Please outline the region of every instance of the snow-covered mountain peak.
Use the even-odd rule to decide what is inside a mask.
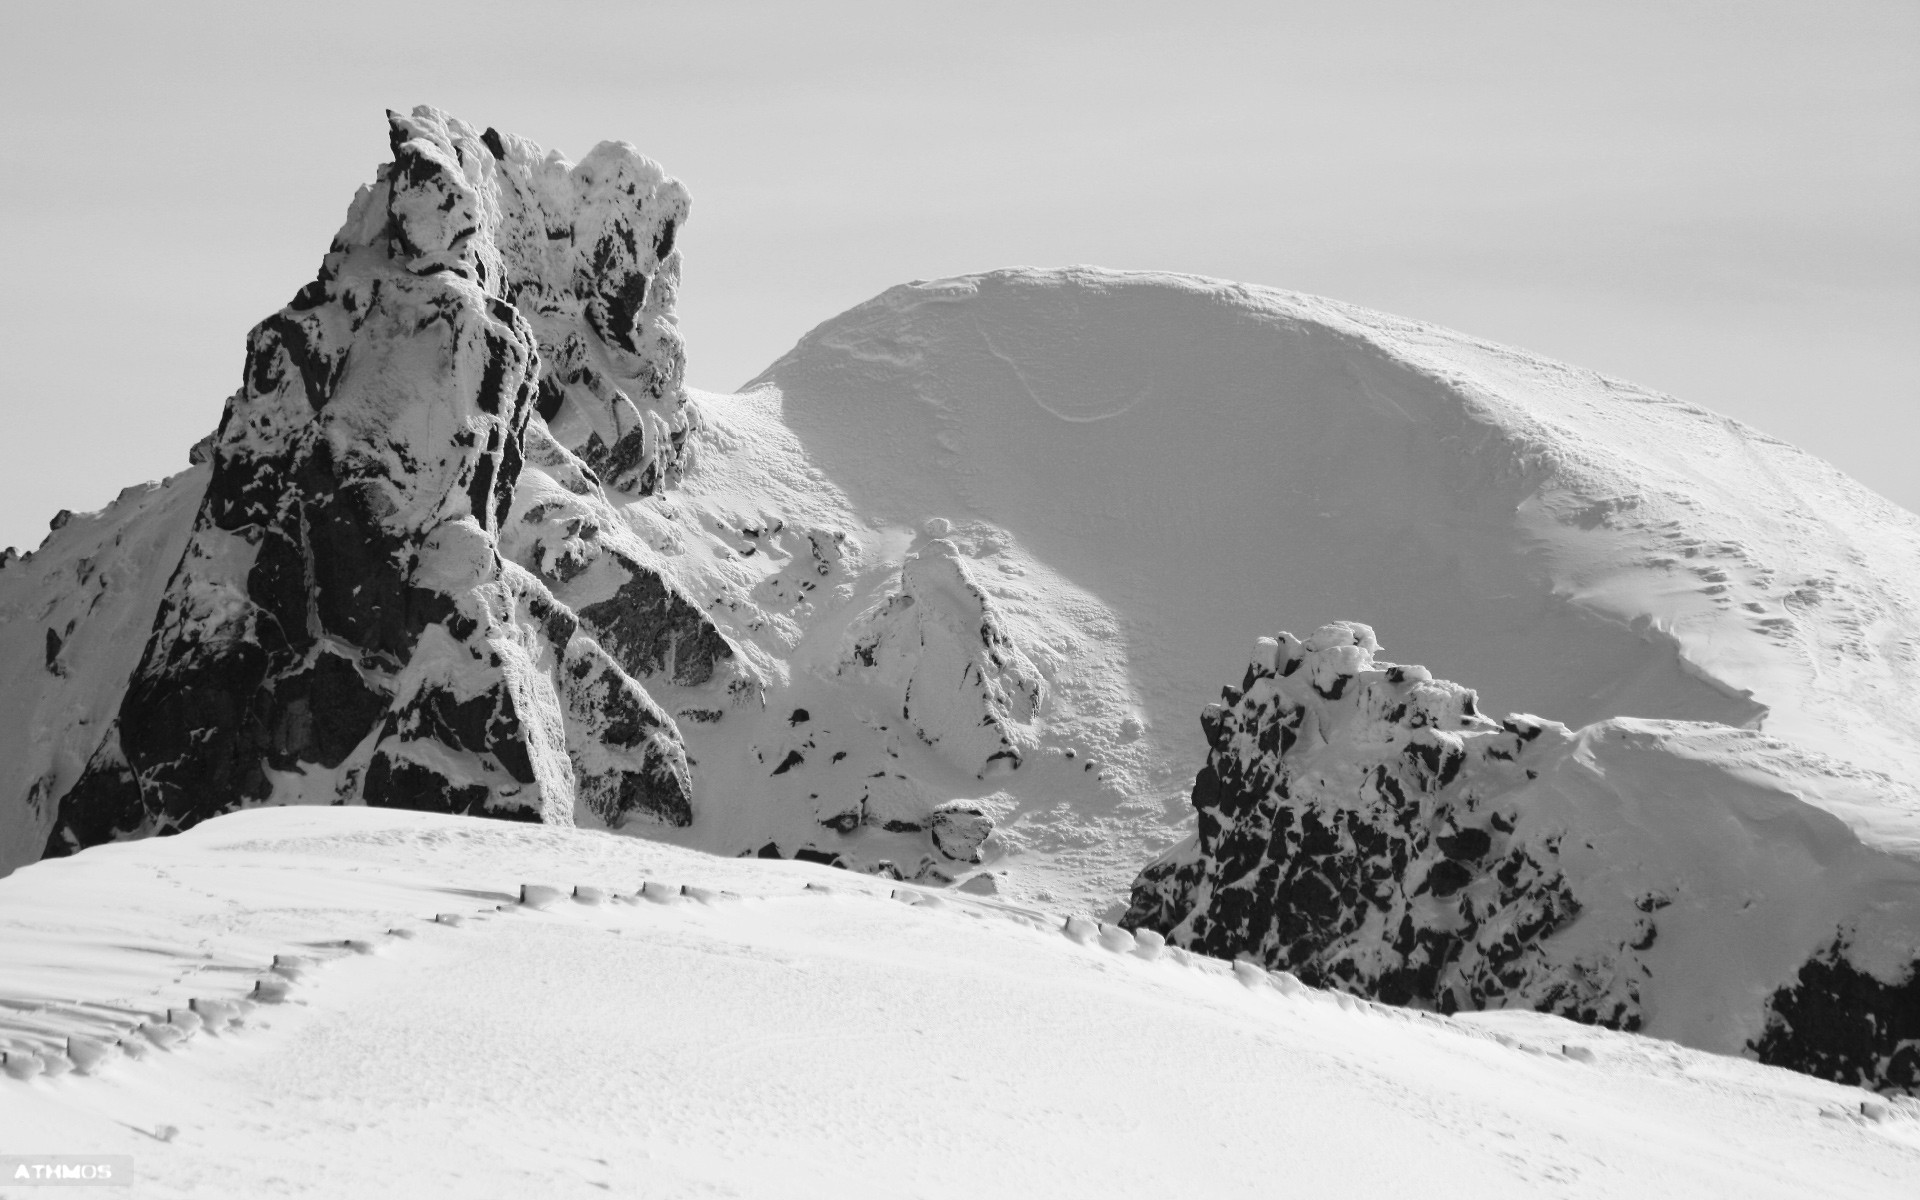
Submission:
[[[688,213],[685,190],[626,146],[604,144],[578,166],[425,108],[388,118],[394,159],[356,197],[314,280],[250,334],[243,388],[230,399],[198,472],[168,485],[202,494],[162,594],[127,594],[119,612],[89,610],[52,635],[63,643],[91,621],[124,622],[122,638],[152,631],[129,676],[87,679],[91,735],[28,742],[10,765],[31,780],[25,833],[58,854],[114,837],[169,831],[239,805],[347,800],[616,826],[634,817],[688,824],[692,782],[674,724],[633,678],[660,670],[663,640],[676,678],[710,678],[731,647],[675,588],[641,563],[637,539],[587,535],[579,556],[607,595],[638,588],[656,601],[644,614],[561,601],[553,563],[509,561],[499,546],[524,469],[553,480],[615,527],[602,481],[618,494],[647,495],[678,470],[692,417],[681,382],[684,355],[672,318],[676,228]],[[522,511],[514,533],[523,545],[546,523],[581,525],[564,513]],[[125,538],[140,510],[57,539]],[[71,691],[50,651],[51,693]],[[110,547],[79,546],[82,564]]]
[[[673,312],[689,200],[680,185],[624,143],[604,143],[578,162],[425,108],[390,118],[393,158],[360,193],[314,280],[250,334],[243,386],[183,474],[74,517],[0,578],[0,865],[185,827],[234,809],[295,803],[408,807],[631,832],[717,854],[793,859],[1119,919],[1140,867],[1167,852],[1132,895],[1137,918],[1237,953],[1296,953],[1343,985],[1424,1004],[1536,1006],[1859,1074],[1861,1046],[1795,1041],[1791,1004],[1908,986],[1920,799],[1920,523],[1801,452],[1683,402],[1469,337],[1317,298],[1190,276],[1028,268],[904,285],[819,326],[739,396],[691,393]],[[1367,851],[1305,847],[1318,882],[1279,881],[1287,805],[1318,812]],[[1250,639],[1282,626],[1319,632],[1261,641],[1242,689],[1206,709]],[[1373,629],[1432,669],[1390,665]]]
[[[683,386],[685,351],[673,315],[680,269],[675,240],[690,211],[690,199],[683,186],[625,142],[602,142],[576,165],[523,139],[475,129],[430,107],[388,116],[394,161],[378,181],[358,194],[315,284],[322,287],[356,255],[379,255],[417,275],[450,272],[469,279],[519,312],[534,329],[543,355],[538,409],[557,437],[618,489],[647,494],[676,466],[689,423]]]
[[[897,287],[817,327],[761,377],[813,457],[869,512],[911,521],[928,512],[972,513],[1009,530],[1040,557],[1150,628],[1127,652],[1156,659],[1150,706],[1162,727],[1183,728],[1258,630],[1358,618],[1392,631],[1396,646],[1446,676],[1471,679],[1495,709],[1546,712],[1577,726],[1618,714],[1762,727],[1882,771],[1920,778],[1920,521],[1815,458],[1708,410],[1619,381],[1450,331],[1315,297],[1201,277],[1079,268],[1009,270]]]

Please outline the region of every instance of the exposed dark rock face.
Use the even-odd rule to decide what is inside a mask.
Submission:
[[[1920,981],[1882,982],[1832,945],[1794,949],[1747,910],[1768,896],[1806,926],[1810,914],[1784,888],[1827,871],[1821,903],[1842,928],[1917,899],[1914,871],[1847,836],[1839,822],[1774,785],[1754,783],[1754,770],[1777,745],[1746,729],[1618,720],[1579,731],[1523,715],[1496,722],[1478,713],[1474,693],[1416,668],[1377,662],[1370,628],[1341,622],[1308,639],[1264,639],[1242,682],[1202,715],[1210,752],[1192,790],[1198,832],[1145,869],[1135,883],[1125,924],[1163,932],[1171,942],[1222,957],[1248,957],[1314,984],[1441,1012],[1523,1006],[1589,1023],[1700,1040],[1704,1028],[1763,1030],[1744,1045],[1760,1060],[1870,1086],[1913,1087],[1920,1060]],[[1780,982],[1777,963],[1791,953],[1798,979]],[[1850,876],[1870,881],[1853,900]],[[1665,951],[1671,937],[1690,952]],[[1683,779],[1679,795],[1658,794]]]
[[[1920,1095],[1920,963],[1911,964],[1902,980],[1887,984],[1851,964],[1838,941],[1821,954],[1805,962],[1793,984],[1780,988],[1770,999],[1767,1027],[1747,1048],[1761,1061],[1868,1088],[1897,1089]]]
[[[674,474],[690,420],[680,382],[684,356],[670,316],[678,265],[672,229],[687,216],[685,191],[625,145],[603,144],[577,166],[427,109],[389,118],[394,159],[359,196],[312,284],[251,332],[242,380],[211,442],[211,480],[111,732],[61,803],[46,852],[57,855],[110,838],[168,832],[249,803],[354,801],[570,823],[578,809],[613,827],[635,814],[682,825],[691,820],[690,781],[677,730],[632,676],[663,673],[678,683],[702,683],[731,650],[700,612],[648,567],[620,557],[624,582],[584,620],[500,549],[541,407],[585,446],[606,435],[608,479],[643,495]],[[546,460],[572,463],[580,493],[604,505],[599,479],[539,424],[532,440]]]
[[[535,422],[524,439],[525,458],[515,502],[500,538],[501,553],[534,574],[577,621],[582,632],[596,640],[631,677],[682,687],[703,687],[724,676],[729,691],[755,685],[744,676],[734,648],[709,615],[652,560],[653,554],[608,502],[594,471]]]
[[[609,599],[580,608],[580,618],[594,635],[629,671],[642,676],[659,674],[682,686],[697,686],[711,681],[718,665],[733,655],[731,647],[706,614],[660,576],[616,552],[614,561],[627,578]]]
[[[1211,751],[1192,792],[1200,829],[1196,843],[1149,866],[1136,883],[1126,923],[1164,931],[1174,942],[1224,958],[1249,955],[1317,986],[1338,986],[1389,1001],[1451,1012],[1513,999],[1573,1018],[1631,1029],[1640,1021],[1635,963],[1621,960],[1599,979],[1545,960],[1540,945],[1581,910],[1557,862],[1558,837],[1516,838],[1517,809],[1501,795],[1527,782],[1545,725],[1522,717],[1499,724],[1477,714],[1473,692],[1414,668],[1372,664],[1373,634],[1363,625],[1325,627],[1304,644],[1287,635],[1201,718]]]

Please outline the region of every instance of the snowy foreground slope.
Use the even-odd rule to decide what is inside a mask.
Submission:
[[[293,807],[223,816],[176,837],[99,848],[0,880],[0,1035],[9,1053],[0,1086],[0,1152],[131,1154],[141,1196],[295,1195],[1340,1196],[1408,1191],[1435,1196],[1906,1196],[1920,1177],[1920,1104],[1528,1013],[1444,1018],[1354,1000],[1019,907],[798,864],[730,861],[600,833],[407,812]],[[90,1074],[66,1070],[69,1037]]]

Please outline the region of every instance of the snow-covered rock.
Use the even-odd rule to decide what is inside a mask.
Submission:
[[[644,593],[650,605],[566,604],[542,577],[570,582],[536,552],[525,569],[510,551],[545,547],[537,538],[502,547],[532,440],[533,469],[571,486],[570,498],[602,518],[611,511],[601,484],[642,496],[678,472],[691,419],[681,381],[683,353],[673,325],[674,231],[688,211],[685,191],[625,144],[604,143],[578,165],[426,109],[389,117],[393,161],[356,198],[314,281],[250,334],[242,389],[230,399],[212,441],[197,513],[155,610],[116,614],[152,629],[118,705],[75,780],[42,775],[54,812],[47,853],[185,827],[216,813],[256,803],[345,801],[616,827],[635,817],[684,826],[693,818],[686,754],[672,722],[635,679],[663,671],[678,682],[703,682],[729,653],[724,638],[670,583],[551,504],[525,525],[563,525],[611,597]]]
[[[40,549],[9,562],[0,577],[0,719],[0,871],[34,860],[42,853],[60,801],[81,774],[112,725],[145,646],[161,596],[183,552],[209,471],[201,464],[162,483],[130,487],[99,513],[65,516]]]
[[[62,514],[41,550],[4,565],[0,653],[14,670],[3,740],[0,868],[118,838],[177,831],[217,813],[264,803],[360,803],[679,835],[712,851],[805,859],[938,883],[980,860],[997,811],[980,779],[1019,766],[1019,746],[1035,745],[1043,677],[1016,642],[1032,622],[1001,612],[1006,586],[969,581],[1001,543],[939,541],[906,563],[873,555],[872,533],[808,470],[782,473],[783,448],[709,424],[683,384],[684,352],[673,316],[687,193],[626,144],[604,143],[575,164],[524,141],[423,109],[389,118],[394,159],[357,196],[314,281],[250,335],[243,385],[183,476],[129,492],[102,514]],[[911,619],[867,621],[882,669],[848,680],[796,653],[817,623],[837,630],[862,608],[912,609]],[[956,691],[944,672],[971,664]]]
[[[1616,718],[1578,730],[1523,714],[1497,721],[1479,712],[1475,692],[1416,667],[1382,662],[1372,628],[1344,621],[1299,638],[1261,639],[1244,678],[1201,718],[1211,752],[1193,787],[1198,832],[1148,867],[1135,884],[1127,924],[1163,932],[1172,943],[1222,957],[1249,956],[1315,984],[1443,1012],[1519,1006],[1781,1064],[1868,1086],[1920,1086],[1920,854],[1847,821],[1862,804],[1920,807],[1915,790],[1750,730],[1710,724]]]
[[[957,765],[983,776],[1019,767],[1023,744],[1030,749],[1034,740],[1026,728],[1040,709],[1046,682],[1009,635],[987,591],[975,579],[975,569],[952,541],[937,536],[905,561],[900,588],[850,630],[841,670],[861,672],[899,694],[900,715],[924,743],[936,748]]]
[[[1024,584],[1033,598],[1000,605],[1050,614],[1073,634],[1016,637],[1047,677],[1040,750],[1008,781],[1020,812],[1002,826],[1024,849],[1011,863],[1015,885],[1041,862],[1072,865],[1043,883],[1057,895],[1077,876],[1118,894],[1144,861],[1187,833],[1185,795],[1207,752],[1192,717],[1241,667],[1239,647],[1258,633],[1349,618],[1392,631],[1396,651],[1478,688],[1492,710],[1544,712],[1577,727],[1620,716],[1744,726],[1908,783],[1920,781],[1920,521],[1807,453],[1682,399],[1449,330],[1317,297],[1211,278],[1079,268],[1018,268],[903,284],[821,324],[761,376],[746,396],[768,405],[865,522],[916,531],[931,516],[997,532],[1021,557],[975,575]],[[1855,814],[1891,837],[1920,837],[1914,813],[1873,800]],[[1053,768],[1068,749],[1084,789]]]
[[[1008,901],[1110,912],[1144,864],[1192,830],[1186,794],[1208,751],[1191,722],[1254,632],[1348,616],[1394,630],[1395,644],[1508,709],[1549,713],[1579,727],[1621,716],[1741,727],[1843,769],[1920,780],[1920,523],[1806,454],[1672,398],[1458,334],[1312,297],[1188,276],[1026,268],[901,286],[820,325],[739,396],[688,390],[672,314],[686,193],[628,150],[601,148],[578,164],[429,113],[403,119],[395,162],[358,203],[323,278],[262,331],[235,418],[190,454],[194,468],[93,514],[64,514],[46,545],[0,569],[0,871],[40,855],[62,801],[98,756],[67,825],[77,837],[173,826],[127,799],[211,772],[206,804],[377,799],[605,824],[717,853],[799,857],[931,883],[986,873]],[[196,518],[212,480],[294,470],[323,431],[337,469],[409,455],[402,486],[353,466],[351,479],[409,504],[365,519],[408,547],[403,568],[356,578],[327,555],[291,554],[357,511],[294,486],[246,537]],[[230,660],[189,640],[182,602],[289,616],[302,587],[313,597],[312,645],[193,686],[242,718],[176,753],[116,717],[160,725],[154,689],[186,667],[140,666],[154,634],[204,664]],[[1863,783],[1837,811],[1859,837],[1920,842],[1920,816]],[[456,373],[454,324],[375,335],[440,296],[466,332]],[[494,361],[532,390],[481,407]],[[381,597],[362,621],[341,592]]]

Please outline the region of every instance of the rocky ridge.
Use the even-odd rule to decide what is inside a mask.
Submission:
[[[617,829],[634,824],[717,851],[793,857],[940,883],[979,863],[994,820],[953,783],[1013,770],[1039,741],[1033,727],[1045,685],[950,539],[891,569],[873,562],[847,512],[747,516],[683,484],[704,442],[754,472],[753,501],[764,507],[773,486],[764,449],[712,429],[683,383],[685,354],[673,314],[689,200],[680,184],[624,143],[602,143],[578,163],[428,108],[388,116],[392,159],[356,197],[314,280],[249,334],[242,384],[182,476],[128,492],[102,513],[61,517],[39,551],[8,559],[7,619],[45,623],[45,672],[8,698],[24,708],[22,819],[6,829],[8,865],[117,839],[175,832],[221,812],[268,803],[358,803]],[[796,676],[791,658],[812,620],[857,606],[853,577],[865,570],[869,604],[831,661]],[[702,818],[702,792],[718,790],[730,803]],[[968,672],[955,693],[946,667]]]
[[[1704,724],[1617,719],[1578,730],[1523,714],[1497,721],[1479,712],[1474,692],[1417,667],[1382,662],[1370,627],[1342,621],[1307,638],[1262,639],[1244,678],[1201,718],[1211,752],[1192,789],[1197,833],[1142,871],[1124,923],[1163,933],[1170,942],[1220,957],[1246,957],[1314,984],[1440,1012],[1525,1007],[1615,1029],[1646,1031],[1870,1086],[1920,1086],[1920,1037],[1914,1000],[1920,985],[1920,863],[1862,844],[1830,812],[1833,765],[1807,759],[1753,731]]]
[[[705,682],[732,651],[705,615],[629,546],[595,536],[581,510],[605,511],[608,492],[645,496],[676,474],[692,419],[682,387],[683,351],[672,321],[675,230],[689,210],[685,190],[627,145],[604,143],[576,166],[526,143],[424,110],[389,117],[393,159],[356,198],[315,279],[250,334],[242,384],[198,455],[210,464],[204,494],[118,711],[78,778],[61,795],[45,851],[54,855],[118,837],[167,832],[249,803],[346,801],[617,827],[636,817],[683,826],[691,821],[691,780],[678,732],[637,678]],[[567,494],[515,513],[515,499],[528,472]],[[582,576],[605,597],[587,603]]]

